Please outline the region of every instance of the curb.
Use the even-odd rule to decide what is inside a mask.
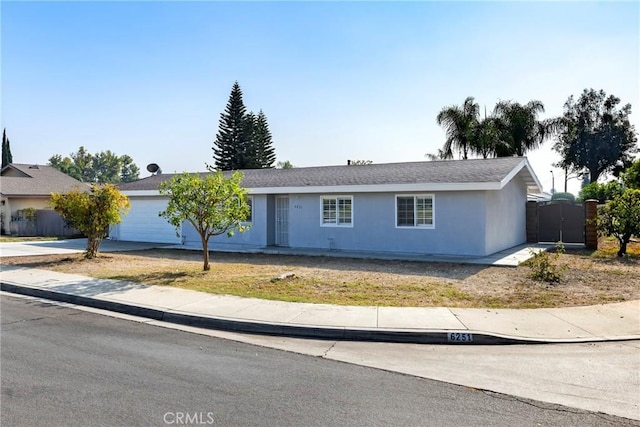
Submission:
[[[153,320],[208,329],[239,333],[324,340],[345,341],[457,345],[505,345],[528,344],[575,343],[623,341],[639,339],[640,337],[602,338],[592,339],[532,339],[465,330],[409,330],[377,329],[298,325],[293,324],[271,323],[249,320],[200,315],[164,310],[76,295],[68,294],[44,289],[1,282],[0,291],[68,303],[141,317]]]

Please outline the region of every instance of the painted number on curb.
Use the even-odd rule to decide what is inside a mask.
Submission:
[[[465,333],[449,332],[448,335],[448,342],[459,343],[469,343],[473,342],[473,335],[470,333]]]

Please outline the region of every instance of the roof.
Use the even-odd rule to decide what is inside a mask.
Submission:
[[[351,191],[365,192],[384,191],[444,191],[467,190],[499,190],[518,174],[527,185],[528,193],[541,193],[542,187],[525,157],[503,157],[503,158],[410,162],[381,164],[308,167],[285,169],[255,169],[239,171],[244,174],[242,185],[252,194],[319,193],[330,191],[338,192]],[[171,179],[176,174],[159,174],[128,183],[120,184],[119,189],[129,195],[150,195],[156,193],[160,183]],[[226,171],[227,176],[233,171]]]
[[[49,197],[52,192],[64,192],[69,191],[77,187],[83,187],[85,184],[63,173],[51,166],[23,164],[11,163],[0,170],[0,194],[6,197]]]

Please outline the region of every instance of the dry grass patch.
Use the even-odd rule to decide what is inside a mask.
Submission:
[[[529,267],[506,268],[444,263],[380,261],[322,257],[213,253],[211,259],[212,271],[202,272],[202,256],[200,252],[177,250],[154,250],[103,254],[95,260],[85,260],[80,256],[40,256],[24,258],[5,258],[2,262],[96,277],[138,282],[152,285],[171,286],[212,293],[288,301],[350,305],[379,305],[383,306],[527,308],[572,306],[640,299],[640,254],[640,242],[630,244],[630,257],[622,259],[615,258],[615,242],[606,241],[599,252],[580,250],[569,250],[560,256],[559,262],[567,263],[569,267],[560,283],[552,285],[531,280]],[[289,273],[295,276],[278,280],[273,280]]]

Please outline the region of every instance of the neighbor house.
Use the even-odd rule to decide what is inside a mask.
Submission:
[[[51,166],[11,163],[0,170],[0,198],[3,232],[7,234],[16,234],[24,220],[23,213],[26,209],[45,210],[51,211],[50,200],[51,193],[67,192],[75,188],[87,188],[85,184],[59,171]]]
[[[218,236],[211,239],[210,249],[252,250],[273,246],[348,251],[362,251],[475,256],[485,256],[524,243],[526,239],[525,225],[527,194],[540,194],[543,189],[525,157],[502,158],[296,168],[244,170],[243,186],[248,190],[252,209],[249,221],[251,227],[247,232],[237,233],[232,237]],[[167,206],[167,197],[159,194],[157,185],[173,177],[169,174],[160,174],[120,185],[121,191],[129,197],[132,208],[122,223],[111,228],[111,239],[181,244],[190,247],[201,247],[198,233],[187,222],[178,230],[157,214]]]

